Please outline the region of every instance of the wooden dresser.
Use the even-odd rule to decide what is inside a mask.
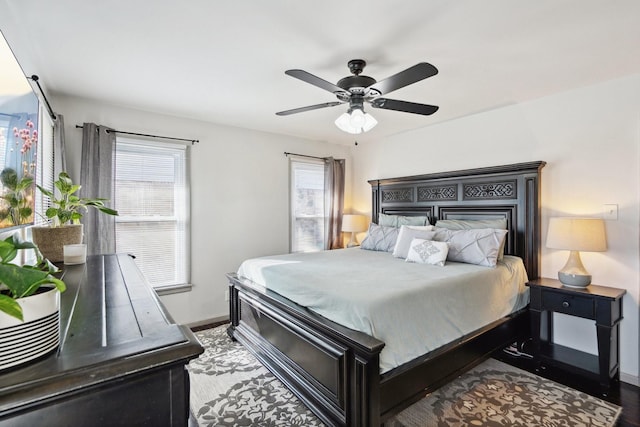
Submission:
[[[22,367],[0,371],[0,426],[184,426],[188,425],[189,405],[189,378],[185,365],[204,351],[188,328],[175,324],[130,257],[125,254],[91,256],[84,265],[64,266],[63,278],[68,290],[61,295],[61,343],[58,351]]]

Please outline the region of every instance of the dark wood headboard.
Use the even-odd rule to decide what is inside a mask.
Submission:
[[[377,223],[379,213],[399,215],[427,215],[433,225],[439,219],[485,219],[506,218],[508,233],[504,253],[520,256],[523,260],[530,280],[540,277],[540,172],[546,163],[542,161],[532,162],[404,177],[372,180],[368,181],[372,188],[372,221]]]

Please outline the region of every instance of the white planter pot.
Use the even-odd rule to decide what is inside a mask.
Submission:
[[[53,287],[48,290],[17,300],[23,309],[24,321],[23,322],[0,311],[0,370],[19,365],[44,355],[57,348],[59,343],[59,316],[60,292]]]

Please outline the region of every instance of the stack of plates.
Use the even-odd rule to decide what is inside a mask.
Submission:
[[[44,355],[57,348],[59,341],[59,312],[57,311],[47,316],[39,319],[0,329],[0,370],[20,364],[37,358]]]

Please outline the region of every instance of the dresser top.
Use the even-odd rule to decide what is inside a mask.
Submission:
[[[21,366],[0,371],[0,412],[28,402],[77,387],[84,387],[121,376],[155,367],[192,359],[202,353],[203,349],[188,328],[175,324],[155,293],[129,255],[122,254],[89,256],[85,265],[64,265],[62,278],[67,286],[60,299],[60,344],[58,350],[41,359]]]

